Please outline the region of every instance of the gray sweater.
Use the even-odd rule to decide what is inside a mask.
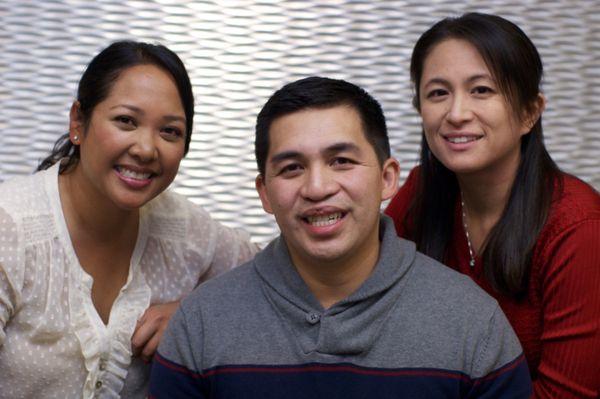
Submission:
[[[173,318],[160,346],[153,367],[150,389],[152,397],[271,398],[319,398],[456,397],[528,397],[530,390],[529,374],[517,339],[496,301],[487,295],[468,278],[417,252],[413,243],[397,237],[391,219],[382,216],[380,257],[372,274],[355,293],[324,310],[291,263],[284,238],[277,238],[250,262],[201,286],[183,302],[180,309]]]

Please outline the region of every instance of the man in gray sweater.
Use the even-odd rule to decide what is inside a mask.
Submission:
[[[242,399],[307,398],[527,398],[531,391],[529,373],[518,341],[497,303],[467,278],[416,251],[413,243],[397,237],[392,221],[380,213],[381,202],[392,197],[398,187],[399,163],[391,157],[385,121],[380,105],[366,91],[345,81],[314,77],[292,82],[276,92],[264,106],[257,119],[255,149],[259,171],[256,186],[265,211],[274,215],[282,234],[257,255],[254,260],[204,284],[184,300],[165,333],[152,367],[150,390],[151,398],[238,398]]]

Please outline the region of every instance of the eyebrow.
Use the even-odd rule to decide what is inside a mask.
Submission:
[[[342,143],[337,143],[330,146],[326,148],[323,152],[330,155],[342,152],[353,152],[357,153],[360,152],[360,148],[354,143],[350,142],[340,142]]]
[[[467,83],[471,83],[480,79],[487,79],[492,81],[495,82],[495,81],[491,75],[485,73],[483,74],[478,74],[471,76],[467,79]],[[439,77],[435,77],[426,82],[425,86],[436,83],[439,84],[448,85],[449,81],[445,79]]]
[[[114,106],[109,109],[111,110],[122,107],[130,110],[138,114],[143,115],[145,114],[144,110],[138,107],[132,105],[126,104],[118,104]],[[186,118],[181,116],[175,115],[167,115],[163,117],[163,119],[168,122],[173,121],[180,121],[184,123],[186,123]]]
[[[168,122],[173,121],[179,121],[185,124],[186,122],[186,118],[181,116],[172,115],[168,115],[163,118],[164,119]]]
[[[144,114],[144,111],[140,108],[132,105],[126,104],[118,104],[109,108],[110,110],[115,109],[121,107],[126,108],[137,113]]]
[[[355,144],[351,142],[341,142],[330,145],[320,152],[325,155],[330,156],[337,153],[344,152],[352,152],[356,153],[360,152],[360,148]],[[296,159],[303,158],[303,154],[298,151],[291,150],[289,151],[283,151],[272,156],[269,161],[274,164],[290,159]]]

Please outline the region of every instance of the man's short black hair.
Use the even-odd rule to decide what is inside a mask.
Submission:
[[[368,141],[373,147],[381,166],[390,156],[390,149],[385,118],[380,104],[363,89],[347,81],[320,77],[308,77],[285,85],[271,96],[258,115],[255,132],[255,152],[259,173],[264,177],[270,141],[269,132],[272,122],[278,118],[299,111],[312,108],[319,109],[329,108],[341,105],[349,106],[356,110],[360,116],[365,136]]]

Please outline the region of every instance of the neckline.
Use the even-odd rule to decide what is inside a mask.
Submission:
[[[381,238],[379,257],[370,275],[350,294],[326,309],[323,308],[306,283],[302,278],[291,260],[287,246],[282,235],[273,240],[265,249],[257,254],[254,260],[254,264],[258,273],[265,282],[281,295],[299,307],[325,313],[336,313],[368,298],[379,295],[388,289],[410,272],[415,261],[416,254],[415,243],[399,238],[396,234],[393,222],[389,216],[381,216],[379,234]]]
[[[58,162],[46,171],[45,182],[46,189],[49,197],[52,210],[52,214],[57,227],[58,239],[62,243],[68,263],[66,267],[73,281],[70,284],[70,289],[82,289],[84,285],[91,295],[85,295],[87,308],[90,309],[91,316],[94,325],[99,329],[103,331],[111,328],[114,318],[113,316],[114,308],[121,294],[118,295],[114,302],[110,312],[108,324],[105,325],[92,302],[91,293],[93,278],[82,267],[77,256],[68,230],[63,210],[60,196],[58,179],[60,162]],[[141,272],[140,267],[140,263],[148,235],[148,223],[145,209],[142,207],[139,213],[139,221],[138,234],[130,262],[127,280],[124,286],[122,287],[121,292],[130,285],[134,277]]]

